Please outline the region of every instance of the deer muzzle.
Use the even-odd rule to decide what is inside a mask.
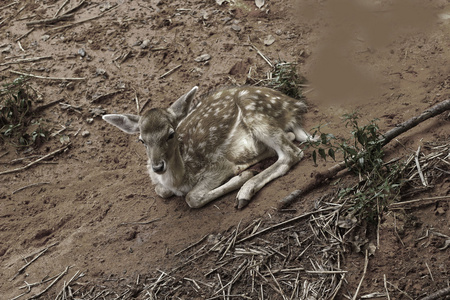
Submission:
[[[155,173],[159,174],[163,174],[166,170],[166,165],[165,161],[161,160],[163,161],[161,161],[157,163],[152,163],[152,169]]]

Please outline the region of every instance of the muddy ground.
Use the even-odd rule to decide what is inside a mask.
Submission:
[[[127,135],[102,121],[100,114],[119,112],[137,113],[152,107],[165,107],[196,84],[201,95],[221,86],[251,84],[266,79],[272,67],[257,53],[256,48],[273,63],[280,61],[297,63],[297,70],[308,80],[303,92],[310,108],[305,121],[305,129],[327,124],[326,131],[340,137],[348,137],[349,133],[340,119],[342,115],[357,110],[361,113],[363,123],[378,117],[381,131],[386,131],[450,96],[450,3],[444,0],[420,1],[368,1],[358,4],[354,1],[267,1],[261,9],[251,0],[221,1],[87,1],[73,13],[73,17],[53,24],[26,24],[32,21],[53,18],[65,1],[3,1],[0,5],[0,74],[2,82],[10,82],[19,76],[13,70],[54,79],[31,78],[30,83],[39,95],[37,106],[60,101],[41,111],[39,118],[50,127],[52,133],[65,129],[38,148],[19,150],[7,142],[0,145],[0,172],[21,166],[64,146],[61,141],[70,141],[69,147],[46,161],[23,171],[0,176],[0,289],[1,299],[10,299],[24,292],[18,287],[58,274],[71,265],[65,281],[79,270],[86,274],[79,282],[85,287],[98,286],[115,276],[130,281],[158,270],[168,270],[181,261],[173,255],[206,235],[224,232],[240,222],[247,224],[260,217],[270,218],[275,222],[286,217],[276,210],[276,203],[311,177],[313,173],[330,167],[334,163],[320,161],[319,166],[313,166],[310,148],[301,162],[286,175],[265,187],[245,209],[238,211],[233,208],[235,192],[201,209],[193,210],[179,197],[163,200],[155,194],[146,171],[144,149],[135,136]],[[445,235],[450,236],[450,221],[447,198],[406,212],[417,221],[415,226],[405,226],[400,240],[395,231],[392,217],[387,217],[380,228],[380,245],[370,262],[359,295],[384,291],[383,276],[409,296],[389,287],[396,299],[416,299],[448,286],[450,275],[450,250],[439,250],[446,239],[420,240],[430,228]],[[392,158],[409,154],[428,141],[449,141],[449,117],[439,116],[422,124],[393,141],[387,148],[387,155]],[[365,255],[347,252],[343,268],[349,272],[337,300],[354,293],[361,278]],[[325,186],[302,199],[293,206],[297,215],[310,211],[318,197],[336,187]],[[426,196],[449,196],[449,179],[427,191]],[[32,256],[48,246],[52,246],[18,276],[13,277]],[[62,287],[62,280],[42,297],[54,299]],[[46,57],[38,61],[7,64],[18,59]],[[80,3],[70,0],[58,15]],[[26,299],[44,288],[39,286],[20,299]],[[204,54],[210,55],[210,60],[199,62],[194,59]],[[10,165],[11,160],[24,157],[22,164]],[[266,294],[266,299],[278,299],[280,294]],[[180,299],[196,298],[180,294]]]

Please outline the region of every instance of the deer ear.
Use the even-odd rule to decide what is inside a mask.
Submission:
[[[189,92],[182,96],[172,104],[168,110],[175,115],[178,120],[179,120],[185,117],[188,113],[189,108],[192,101],[199,87],[195,86]]]
[[[139,133],[140,132],[139,125],[139,121],[140,117],[136,115],[126,114],[106,114],[108,115],[103,115],[103,120],[117,127],[123,131],[129,134]]]

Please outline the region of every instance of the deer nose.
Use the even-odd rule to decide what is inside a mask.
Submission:
[[[157,164],[152,164],[152,170],[156,173],[161,174],[165,172],[165,163],[166,162],[162,161]]]

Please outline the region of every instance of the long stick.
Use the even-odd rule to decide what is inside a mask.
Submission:
[[[395,128],[388,131],[384,134],[380,136],[381,145],[384,146],[389,143],[392,139],[416,126],[422,122],[430,118],[438,115],[446,111],[450,110],[450,99],[447,99],[426,110],[421,114],[406,121]],[[346,168],[346,162],[343,161],[323,172],[316,174],[314,179],[308,183],[299,190],[296,190],[278,203],[278,208],[281,209],[287,207],[300,198],[323,183],[328,179],[330,179],[337,175],[338,173]]]

